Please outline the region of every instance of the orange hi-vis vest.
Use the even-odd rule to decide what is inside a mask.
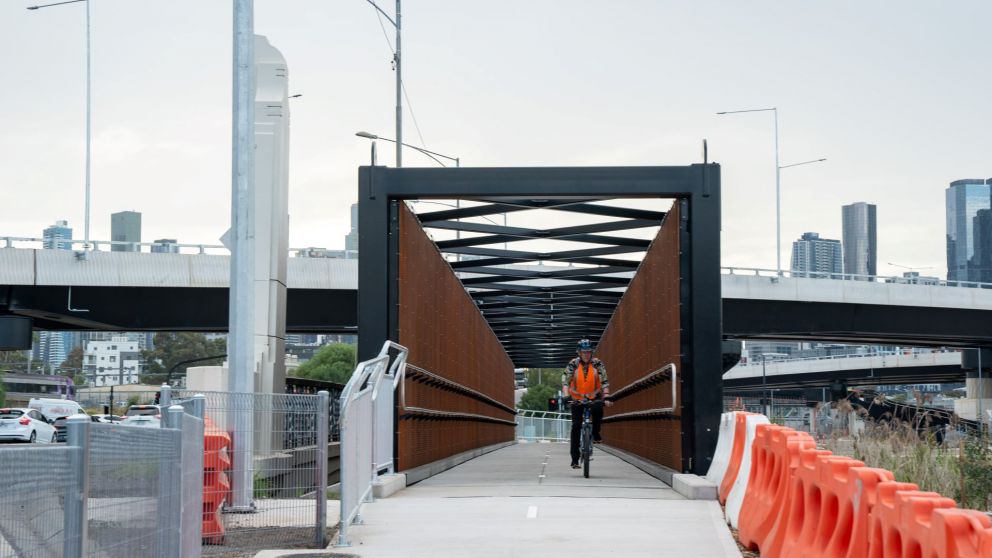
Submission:
[[[598,372],[591,362],[585,364],[580,361],[577,367],[569,386],[570,396],[574,399],[592,398],[596,393],[602,389],[602,383]]]

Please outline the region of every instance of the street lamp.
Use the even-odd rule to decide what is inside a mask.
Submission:
[[[771,419],[771,408],[769,395],[767,387],[766,374],[766,363],[767,357],[785,357],[790,355],[781,353],[768,352],[770,353],[761,353],[762,361],[762,388],[765,405],[765,416]]]
[[[396,151],[396,167],[402,167],[402,147],[404,146],[402,132],[402,90],[401,57],[401,4],[400,0],[396,0],[395,9],[395,20],[379,7],[374,0],[365,0],[371,5],[394,26],[396,33],[395,43],[396,43],[393,60],[396,74],[396,113],[395,117]]]
[[[778,125],[778,118],[777,107],[742,110],[717,112],[716,115],[722,115],[755,112],[774,112],[775,148],[775,164],[776,172],[775,176],[776,184],[776,263],[778,276],[782,276],[781,257],[781,238],[780,215],[780,177],[779,152]]]
[[[66,1],[26,7],[30,10],[37,10],[43,8],[75,3],[84,2],[86,6],[86,91],[85,99],[86,111],[85,168],[85,203],[84,226],[84,244],[80,259],[86,259],[90,248],[89,239],[90,230],[91,150],[91,54],[90,25],[90,5],[89,0],[66,0]]]
[[[364,131],[360,131],[355,134],[356,136],[372,140],[374,146],[375,140],[381,140],[404,146],[409,147],[426,155],[443,167],[447,166],[436,157],[440,157],[455,162],[455,167],[460,167],[460,158],[445,155],[399,141],[384,137]],[[373,165],[376,163],[373,159]],[[374,147],[372,152],[375,153]]]

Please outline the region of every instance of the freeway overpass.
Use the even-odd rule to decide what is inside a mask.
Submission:
[[[842,276],[833,279],[783,276],[767,270],[723,268],[721,279],[725,338],[817,340],[835,342],[967,347],[992,343],[992,285],[941,282],[933,285],[896,283],[903,278],[867,278]],[[0,313],[31,316],[37,329],[224,331],[228,325],[228,255],[97,251],[85,262],[77,260],[72,251],[9,247],[0,249]],[[357,326],[358,261],[345,259],[288,257],[287,331],[291,333],[355,333]],[[576,282],[545,277],[568,268],[551,265],[532,265],[527,268],[534,278],[517,284],[553,288]],[[628,280],[633,271],[621,271],[604,277],[610,280]],[[465,272],[461,277],[477,281],[479,276]],[[610,291],[623,293],[622,283]]]
[[[967,370],[962,367],[962,352],[954,350],[939,351],[921,350],[908,350],[891,353],[866,355],[844,355],[806,358],[770,360],[763,366],[760,360],[739,364],[723,375],[723,386],[730,389],[759,388],[763,385],[763,378],[767,387],[776,389],[828,387],[833,381],[845,381],[850,385],[871,385],[964,382]]]

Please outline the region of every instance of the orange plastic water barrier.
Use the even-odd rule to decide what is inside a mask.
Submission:
[[[751,472],[739,520],[739,538],[744,546],[761,552],[763,558],[905,558],[965,558],[992,557],[992,519],[978,511],[957,509],[953,500],[932,492],[921,492],[915,484],[895,482],[888,470],[866,467],[860,461],[818,450],[810,435],[777,425],[763,424],[758,426],[752,447],[741,450],[752,452]]]
[[[728,496],[736,480],[738,474],[745,450],[746,428],[746,417],[754,413],[741,412],[735,413],[735,426],[734,441],[728,465],[727,470],[721,483],[719,493],[719,500],[721,504],[725,504]],[[749,452],[751,448],[747,448]]]
[[[231,448],[231,439],[229,435],[216,427],[208,418],[205,422],[204,441],[204,484],[202,530],[202,539],[205,544],[224,544],[225,533],[220,514],[224,501],[229,499],[231,487],[227,473],[231,468],[230,452]]]

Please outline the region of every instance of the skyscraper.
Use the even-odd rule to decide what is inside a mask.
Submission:
[[[877,272],[877,238],[876,205],[863,202],[857,202],[842,207],[843,273],[848,274],[867,276],[875,276]]]
[[[44,367],[51,370],[63,363],[71,349],[73,337],[71,332],[43,331],[39,333],[38,344],[34,349],[36,358],[44,363]],[[66,220],[58,220],[53,224],[43,230],[43,248],[58,250],[71,250],[72,231]]]
[[[351,205],[351,229],[349,233],[345,238],[345,247],[346,253],[351,252],[358,252],[358,204],[356,203]],[[355,257],[353,254],[349,257]]]
[[[828,239],[821,239],[818,233],[812,232],[807,232],[798,240],[793,242],[791,265],[793,276],[802,277],[817,277],[826,278],[831,274],[841,274],[843,270],[842,248],[840,240]]]
[[[976,264],[986,261],[991,257],[988,251],[992,246],[984,245],[980,247],[987,253],[979,253],[976,261],[976,251],[975,226],[979,211],[990,209],[990,185],[992,181],[979,179],[963,179],[951,182],[945,192],[946,206],[946,233],[947,279],[951,281],[978,281],[981,274]]]
[[[57,220],[54,224],[43,230],[43,249],[54,249],[71,250],[72,230],[68,225],[67,220]]]
[[[111,240],[117,242],[122,242],[141,243],[141,213],[132,211],[122,211],[111,215]],[[111,249],[114,251],[140,251],[140,247],[121,244],[114,244]]]
[[[992,209],[979,209],[973,221],[974,253],[971,262],[968,279],[985,283],[992,283]]]

